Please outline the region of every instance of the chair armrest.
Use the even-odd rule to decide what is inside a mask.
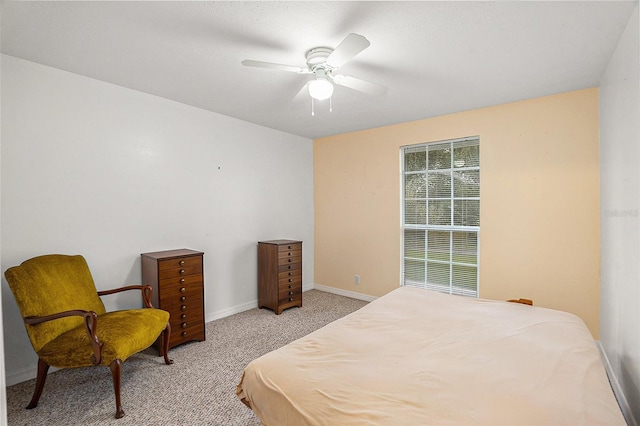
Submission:
[[[101,352],[103,344],[98,338],[96,334],[97,324],[97,315],[94,311],[78,310],[70,310],[44,316],[29,316],[24,318],[24,323],[31,325],[35,325],[49,321],[72,316],[83,316],[86,330],[94,352],[93,357],[93,363],[96,365],[100,364],[101,360]]]
[[[34,325],[53,320],[66,317],[73,316],[86,316],[91,314],[95,315],[95,313],[91,311],[79,310],[69,310],[50,315],[42,316],[29,316],[24,318],[24,322],[30,325]]]
[[[132,285],[109,290],[98,291],[98,296],[103,296],[130,290],[141,290],[144,305],[148,308],[153,308],[151,301],[152,287],[148,285]]]

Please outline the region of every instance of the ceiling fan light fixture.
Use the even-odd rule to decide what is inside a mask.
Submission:
[[[310,83],[308,87],[309,93],[312,98],[316,100],[325,100],[331,97],[333,93],[334,88],[331,82],[330,83],[326,77],[318,77]]]
[[[289,65],[251,60],[245,60],[241,62],[243,66],[263,68],[300,74],[313,74],[314,79],[306,82],[304,87],[300,89],[296,98],[307,90],[312,100],[312,115],[314,100],[320,101],[329,99],[329,111],[331,111],[331,101],[334,89],[334,84],[375,96],[379,96],[387,92],[385,87],[356,78],[336,73],[336,71],[370,45],[369,41],[362,35],[350,33],[343,39],[335,49],[327,47],[316,47],[306,51],[306,68]]]

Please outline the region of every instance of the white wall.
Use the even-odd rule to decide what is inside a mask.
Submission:
[[[601,342],[613,376],[613,387],[623,393],[628,407],[623,406],[628,422],[632,425],[640,423],[640,207],[640,43],[639,10],[637,6],[621,39],[602,77],[599,94],[600,132],[601,214],[601,315],[600,330]]]
[[[204,251],[205,285],[205,308],[207,321],[257,306],[257,240],[287,238],[303,240],[303,286],[313,283],[313,141],[78,75],[3,55],[2,68],[1,224],[3,232],[1,247],[2,271],[33,256],[48,253],[83,254],[87,260],[99,290],[140,282],[140,253],[177,248],[189,248]],[[16,305],[3,276],[2,291],[7,385],[35,376],[36,356],[31,349]],[[105,297],[107,309],[123,308],[139,304],[139,294]]]

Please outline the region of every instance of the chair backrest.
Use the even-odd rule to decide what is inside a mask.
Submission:
[[[83,309],[101,314],[105,312],[105,308],[98,294],[92,277],[85,259],[79,255],[72,256],[54,254],[36,257],[25,261],[20,265],[5,270],[5,276],[23,317],[49,315],[69,310]],[[83,323],[82,317],[74,316],[50,321],[35,325],[24,324],[33,347],[36,353],[47,343],[61,334]]]

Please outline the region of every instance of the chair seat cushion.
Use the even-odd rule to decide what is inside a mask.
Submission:
[[[145,349],[151,345],[165,328],[169,320],[169,313],[161,309],[145,308],[146,309],[125,310],[109,312],[98,316],[97,320],[96,335],[103,344],[101,364],[107,366],[115,359],[119,359],[124,362],[129,356]],[[38,356],[49,365],[59,368],[81,367],[94,365],[93,360],[93,350],[84,323],[62,334],[48,343],[38,352]]]

